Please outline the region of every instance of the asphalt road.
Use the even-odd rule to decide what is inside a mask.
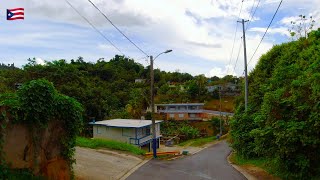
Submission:
[[[231,149],[225,141],[221,142],[203,150],[198,153],[194,155],[172,161],[151,160],[140,168],[127,178],[127,180],[150,180],[148,179],[157,180],[206,180],[210,179],[217,180],[242,180],[246,178],[231,166],[227,161],[227,157],[230,153]]]

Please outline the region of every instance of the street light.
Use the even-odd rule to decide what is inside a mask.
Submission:
[[[153,59],[153,56],[150,56],[150,67],[151,85],[151,91],[150,89],[151,97],[151,115],[152,125],[153,139],[152,143],[153,153],[153,157],[155,158],[157,157],[156,152],[157,154],[156,142],[157,144],[156,135],[155,121],[154,114],[154,81],[154,75],[153,64],[154,60],[162,54],[169,53],[173,51],[171,50],[167,50],[159,54]]]

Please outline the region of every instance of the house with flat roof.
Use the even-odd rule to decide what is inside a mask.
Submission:
[[[211,119],[211,117],[220,115],[220,112],[218,111],[207,110],[203,109],[204,105],[204,103],[175,103],[171,104],[156,104],[155,107],[155,112],[161,115],[163,115],[165,120],[171,120],[169,119],[176,120],[180,120],[199,121],[207,120]],[[233,116],[233,113],[221,112],[221,115],[226,116],[226,115],[231,116]]]
[[[135,145],[139,147],[146,146],[151,150],[152,144],[152,127],[151,129],[152,121],[150,120],[128,119],[114,119],[110,120],[106,120],[89,123],[93,126],[93,138],[101,138],[114,140],[123,142]],[[156,120],[156,129],[157,149],[159,146],[161,136],[160,127],[161,120]]]
[[[204,103],[176,103],[172,104],[156,104],[155,111],[156,113],[165,115],[165,119],[170,120],[168,119],[181,120],[203,120],[203,109]]]

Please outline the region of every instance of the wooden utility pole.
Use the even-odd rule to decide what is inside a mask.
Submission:
[[[151,96],[151,111],[152,129],[152,141],[153,157],[156,158],[157,156],[157,148],[156,131],[155,123],[154,110],[155,112],[154,105],[154,72],[153,65],[154,61],[153,56],[150,56],[150,70],[151,84],[151,88],[150,92]]]
[[[221,88],[223,87],[218,87],[219,89],[219,97],[220,101],[219,99],[220,103],[220,109],[219,107],[220,113],[220,135],[218,136],[222,136],[222,111],[221,96]]]
[[[246,45],[245,29],[245,22],[248,22],[248,20],[245,21],[243,18],[242,21],[237,21],[240,23],[242,23],[243,29],[243,36],[244,52],[244,61],[245,77],[245,109],[247,112],[248,100],[248,83],[247,68],[247,60]]]

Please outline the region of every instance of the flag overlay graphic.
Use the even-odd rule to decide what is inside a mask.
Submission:
[[[12,9],[7,9],[7,20],[13,20],[24,19],[24,8],[16,8]]]

